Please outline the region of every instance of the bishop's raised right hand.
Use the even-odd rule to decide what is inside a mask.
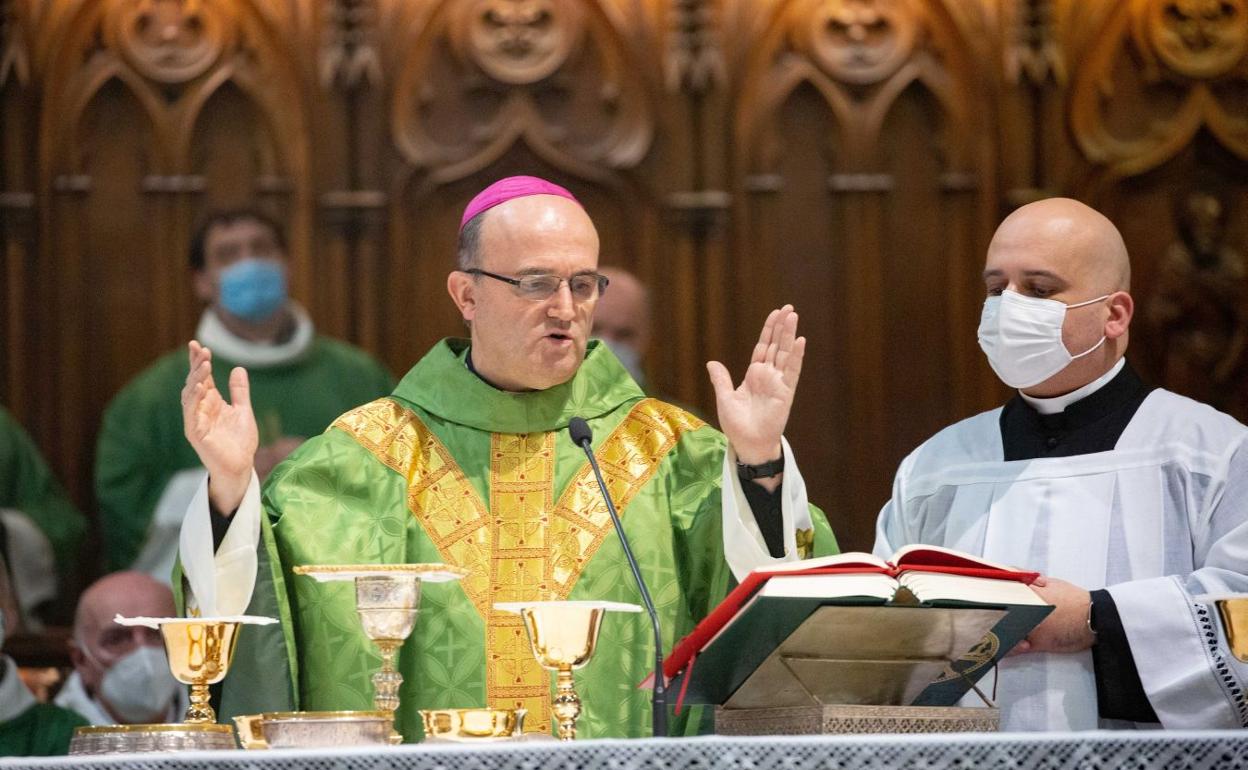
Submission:
[[[250,401],[248,375],[242,367],[232,369],[229,381],[230,403],[226,402],[212,379],[211,351],[194,340],[189,343],[189,372],[181,397],[185,435],[209,474],[209,495],[213,505],[222,513],[229,516],[238,508],[249,485],[258,446],[258,431]]]

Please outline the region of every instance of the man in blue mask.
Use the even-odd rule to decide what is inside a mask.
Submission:
[[[893,495],[878,520],[876,552],[885,555],[911,542],[943,545],[1045,574],[1036,590],[1057,609],[1000,668],[998,687],[1003,730],[1064,730],[1159,725],[1169,728],[1223,728],[1248,726],[1247,667],[1232,658],[1207,596],[1248,590],[1248,429],[1226,414],[1171,392],[1146,386],[1124,359],[1133,312],[1128,254],[1120,234],[1107,218],[1075,200],[1049,199],[1023,206],[1002,222],[989,247],[983,276],[987,293],[977,337],[993,371],[1018,393],[1002,407],[955,424],[928,440],[903,461],[896,475]]]
[[[391,392],[393,376],[362,350],[318,334],[306,311],[288,296],[286,239],[277,224],[258,210],[246,208],[215,212],[206,217],[193,236],[189,253],[195,295],[207,305],[194,335],[214,350],[214,378],[225,388],[232,367],[245,366],[251,375],[261,445],[254,464],[261,479],[307,437],[318,434],[343,411]],[[185,351],[174,351],[141,373],[116,396],[105,412],[97,450],[95,487],[101,511],[108,570],[137,569],[167,582],[173,566],[181,517],[205,472],[183,434],[178,393],[185,376]]]

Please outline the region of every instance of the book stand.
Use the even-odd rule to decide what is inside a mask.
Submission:
[[[877,606],[821,606],[751,671],[729,672],[732,679],[745,675],[745,680],[715,711],[715,732],[726,735],[995,731],[999,729],[999,710],[974,684],[998,652],[999,642],[991,631],[1007,611],[977,607],[940,607],[892,605]],[[951,701],[940,692],[943,682],[963,691],[968,684],[985,703],[985,708],[929,704]]]

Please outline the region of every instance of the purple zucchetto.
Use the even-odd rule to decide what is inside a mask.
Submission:
[[[468,204],[463,213],[459,229],[461,233],[470,220],[485,211],[513,199],[536,195],[552,195],[562,197],[581,205],[572,193],[565,188],[543,179],[531,176],[513,176],[496,181],[477,194]]]

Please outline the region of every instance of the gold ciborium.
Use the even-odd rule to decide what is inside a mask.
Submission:
[[[422,582],[441,582],[460,579],[468,573],[463,569],[444,564],[397,564],[393,565],[352,565],[298,566],[293,569],[296,574],[309,576],[321,582],[350,581],[354,582],[356,610],[365,634],[379,650],[382,660],[381,668],[373,675],[375,709],[387,713],[393,721],[400,702],[399,689],[403,679],[395,664],[396,653],[413,630],[419,609]],[[402,737],[395,729],[391,735],[391,743],[401,743]]]
[[[495,609],[521,614],[536,661],[543,667],[556,672],[556,692],[552,699],[552,710],[558,721],[558,737],[562,740],[573,740],[576,736],[576,722],[582,710],[580,698],[575,689],[572,671],[585,665],[593,655],[603,615],[607,610],[639,612],[641,608],[635,605],[610,602],[569,601],[500,603],[495,605]]]
[[[218,683],[224,678],[232,661],[241,621],[205,621],[193,618],[177,620],[164,620],[160,626],[171,671],[177,680],[191,686],[189,698],[190,703],[183,721],[189,724],[216,723],[216,714],[209,702],[209,685]]]
[[[1248,595],[1220,597],[1214,600],[1231,652],[1240,662],[1248,662]]]

